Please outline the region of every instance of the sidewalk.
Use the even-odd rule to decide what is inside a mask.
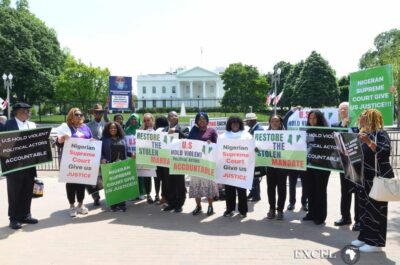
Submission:
[[[191,213],[195,206],[194,199],[187,199],[182,213],[169,213],[160,211],[160,206],[149,205],[145,202],[128,202],[128,212],[110,212],[105,206],[105,200],[101,201],[101,207],[93,208],[91,197],[86,195],[85,202],[89,210],[89,215],[72,218],[68,215],[68,204],[64,183],[58,183],[57,172],[38,172],[45,184],[45,196],[32,201],[32,214],[41,221],[36,225],[25,225],[19,232],[8,228],[6,180],[0,177],[0,264],[58,264],[180,264],[185,265],[218,264],[344,264],[339,251],[359,234],[351,231],[349,226],[339,228],[332,225],[340,216],[340,191],[339,174],[333,173],[330,178],[328,189],[328,217],[325,226],[317,226],[312,223],[300,221],[305,214],[298,203],[294,212],[285,212],[285,220],[266,220],[267,200],[265,177],[262,182],[262,201],[255,203],[249,203],[249,212],[247,218],[243,219],[236,215],[232,218],[221,217],[226,207],[224,201],[215,202],[215,214],[209,218],[205,213],[194,217]],[[387,245],[383,253],[362,254],[358,264],[395,264],[400,262],[400,202],[389,203],[389,213]],[[295,258],[295,250],[330,250],[335,259],[317,259]],[[300,190],[298,186],[297,197],[299,202]],[[206,209],[205,201],[202,209]]]

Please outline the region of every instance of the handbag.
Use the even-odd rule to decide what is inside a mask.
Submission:
[[[377,175],[377,156],[375,153],[375,174],[376,174],[373,180],[373,184],[370,193],[369,192],[369,197],[377,201],[385,202],[392,201],[400,201],[400,178],[396,176],[393,178],[385,178],[378,176]],[[376,141],[376,135],[375,137],[375,143]]]
[[[38,198],[43,197],[44,187],[44,183],[40,180],[37,178],[36,177],[34,181],[33,192],[32,197],[34,198]]]

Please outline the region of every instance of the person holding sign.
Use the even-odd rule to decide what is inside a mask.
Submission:
[[[59,147],[62,148],[65,141],[71,137],[81,138],[88,139],[93,139],[92,134],[90,129],[84,122],[84,116],[82,112],[79,108],[71,108],[67,115],[67,126],[69,127],[70,131],[63,135],[58,136],[57,141]],[[85,196],[85,189],[86,185],[82,184],[70,183],[66,183],[67,198],[70,204],[70,209],[69,213],[71,217],[75,217],[79,214],[88,214],[88,209],[83,205],[83,201]],[[78,202],[77,208],[75,206],[75,197]]]
[[[286,184],[288,172],[284,169],[271,167],[267,167],[267,191],[270,208],[267,214],[267,219],[274,219],[276,215],[276,220],[282,220],[284,216],[283,211],[286,199]],[[277,115],[272,115],[269,120],[269,130],[281,130],[285,129],[283,125],[283,120],[281,116]],[[277,191],[278,195],[277,208],[276,206],[276,189]]]
[[[340,207],[342,218],[334,222],[334,226],[341,226],[348,225],[352,223],[350,210],[351,206],[352,195],[356,190],[355,186],[349,179],[345,178],[344,173],[340,173],[341,194],[341,198]],[[339,114],[341,121],[337,123],[333,123],[331,127],[341,127],[346,128],[350,125],[349,110],[349,102],[341,102],[338,108]],[[355,216],[354,219],[355,223],[352,229],[354,231],[359,231],[359,211],[358,207],[359,203],[357,194],[355,194],[354,208],[354,212]],[[351,132],[358,132],[358,128],[351,128]]]
[[[156,194],[155,196],[155,200],[154,200],[157,205],[161,205],[167,202],[166,196],[167,192],[167,180],[165,177],[167,168],[163,167],[157,166],[156,173],[156,178],[154,178],[155,190]],[[155,129],[157,132],[161,132],[165,129],[164,128],[168,126],[168,119],[163,115],[161,116],[157,116],[155,120]],[[161,190],[161,200],[160,197],[160,188]]]
[[[246,189],[229,185],[225,185],[226,199],[226,210],[222,216],[227,217],[233,216],[233,212],[236,208],[236,191],[238,196],[238,209],[241,217],[243,218],[247,216],[248,208],[247,202]],[[237,116],[232,116],[228,118],[226,126],[226,131],[220,136],[221,138],[236,139],[252,139],[252,135],[244,130],[244,124],[241,118]]]
[[[388,206],[388,202],[376,201],[369,197],[375,175],[385,178],[393,178],[394,174],[389,161],[391,146],[391,142],[387,132],[383,130],[384,126],[382,115],[377,109],[368,109],[363,111],[359,118],[360,128],[359,138],[362,143],[362,149],[364,156],[364,187],[358,186],[358,193],[360,205],[360,232],[357,240],[352,241],[351,244],[358,247],[361,252],[377,252],[382,250],[386,243]]]
[[[312,168],[307,168],[306,174],[304,180],[304,187],[308,196],[308,211],[307,215],[302,219],[305,221],[313,220],[316,225],[324,224],[325,220],[327,216],[327,187],[330,174],[330,171],[323,170]],[[307,126],[328,127],[328,124],[322,112],[318,110],[311,110],[308,115]]]
[[[135,113],[132,113],[128,119],[126,123],[125,130],[125,134],[126,136],[130,136],[130,135],[134,136],[136,135],[136,131],[141,127],[141,123],[139,115]],[[136,145],[135,141],[134,143],[131,147],[132,150],[128,151],[127,153],[129,157],[136,158],[136,153],[135,151]],[[144,198],[142,193],[138,193],[140,194],[140,197],[138,198],[142,199]]]
[[[6,175],[7,184],[8,202],[9,205],[8,212],[10,222],[9,227],[12,229],[21,229],[23,223],[32,224],[38,223],[38,220],[31,216],[31,205],[34,182],[35,177],[37,176],[36,167],[33,167],[24,169],[13,172]],[[13,112],[15,113],[15,117],[6,122],[3,129],[5,131],[24,130],[36,128],[36,124],[29,121],[31,105],[24,103],[16,103],[13,107]]]
[[[213,201],[214,197],[218,196],[218,186],[215,182],[197,177],[191,176],[190,186],[189,191],[189,198],[195,198],[196,202],[196,207],[191,214],[196,215],[202,213],[201,201],[201,197],[207,197],[208,199],[209,207],[208,205],[207,215],[211,215],[214,213],[213,206]],[[218,135],[215,129],[208,126],[209,119],[207,113],[201,112],[196,115],[195,120],[195,125],[190,131],[188,139],[204,141],[216,143]]]
[[[115,122],[111,122],[106,124],[103,131],[102,140],[102,146],[101,163],[103,164],[115,162],[127,159],[127,151],[125,139],[125,134],[119,123]],[[111,209],[113,212],[117,211],[121,211],[126,212],[126,202],[122,202],[114,205],[111,205]]]
[[[184,205],[186,198],[185,175],[181,174],[170,174],[169,168],[162,168],[164,176],[164,182],[166,182],[166,196],[168,205],[162,209],[165,211],[170,211],[174,210],[174,212],[178,213],[182,212],[182,206]],[[170,134],[178,133],[179,139],[183,139],[188,138],[189,132],[188,128],[181,127],[179,123],[179,119],[178,114],[174,111],[168,112],[168,122],[170,124],[161,131],[166,132]]]

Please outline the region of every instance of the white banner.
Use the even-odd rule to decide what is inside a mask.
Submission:
[[[289,128],[294,127],[301,127],[306,126],[308,114],[312,109],[309,108],[305,108],[300,110],[296,110],[290,117],[288,121],[287,127]],[[337,108],[321,108],[323,109],[319,109],[324,115],[330,127],[332,123],[336,123],[339,121],[338,110]]]
[[[246,140],[238,139],[218,139],[217,146],[217,183],[230,185],[247,189],[251,189],[254,175],[255,159],[255,143],[253,139]]]
[[[227,118],[222,117],[220,118],[209,118],[208,128],[209,127],[210,127],[214,128],[217,132],[219,134],[225,133],[226,129]],[[195,119],[190,119],[190,127],[192,128],[195,124]]]
[[[74,183],[81,184],[96,185],[98,176],[101,155],[102,143],[101,141],[78,138],[69,138],[64,145],[61,162],[60,165],[59,182]]]

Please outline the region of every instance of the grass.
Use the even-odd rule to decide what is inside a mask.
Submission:
[[[48,115],[44,116],[41,116],[39,120],[39,116],[32,116],[31,121],[33,121],[37,123],[50,124],[60,124],[64,122],[65,122],[65,116],[63,115]],[[232,115],[237,115],[243,118],[244,118],[245,114],[243,113],[228,113],[214,112],[212,113],[206,113],[208,114],[210,118],[224,117],[228,117]],[[190,121],[190,119],[194,119],[194,118],[197,113],[187,113],[187,115],[185,116],[181,116],[179,119],[180,123],[184,123],[188,124]],[[257,114],[259,122],[266,122],[269,117],[267,114],[259,113]],[[130,114],[124,112],[123,116],[125,121],[129,118]],[[114,115],[114,114],[109,114],[109,119],[113,121]],[[163,115],[167,116],[167,113],[156,113],[155,116],[159,115]],[[142,114],[138,115],[142,116]]]

